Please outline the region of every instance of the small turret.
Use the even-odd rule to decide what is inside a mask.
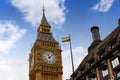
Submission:
[[[95,47],[101,42],[99,31],[99,27],[97,26],[93,26],[92,28],[91,26],[91,30],[93,42],[91,44],[88,49],[88,54],[92,54],[93,55]]]
[[[93,26],[91,29],[92,36],[93,40],[93,42],[102,40],[100,38],[99,30],[98,26]]]

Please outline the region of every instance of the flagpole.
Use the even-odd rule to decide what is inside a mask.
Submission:
[[[71,37],[69,42],[70,44],[70,48],[71,56],[72,68],[74,74],[74,64],[73,59],[72,48],[71,41]],[[70,38],[70,35],[69,36]]]

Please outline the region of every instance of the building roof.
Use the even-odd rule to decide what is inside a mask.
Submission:
[[[37,40],[47,41],[52,42],[58,42],[53,38],[52,34],[48,33],[45,33],[41,32],[39,36],[38,35]]]
[[[100,42],[99,42],[98,46],[97,44],[95,48],[94,45],[92,49],[91,47],[92,51],[90,50],[88,53],[88,55],[86,55],[79,65],[77,69],[75,71],[71,76],[75,76],[79,70],[80,70],[84,67],[86,70],[87,68],[86,69],[87,65],[86,63],[87,63],[92,60],[96,58],[97,56],[97,54],[99,50],[99,48],[102,48],[100,47],[104,48],[108,45],[112,43],[112,41],[117,40],[115,39],[120,39],[120,18],[118,21],[118,26],[119,27],[115,28],[116,29],[112,31],[105,39]]]
[[[40,25],[38,29],[37,41],[38,40],[39,40],[51,42],[57,42],[52,35],[51,28],[51,27],[46,18],[44,8],[43,6],[43,14]],[[44,30],[43,29],[43,28],[46,29],[47,27],[48,31]],[[41,27],[41,31],[39,31],[40,29]]]
[[[47,20],[45,14],[44,7],[43,9],[43,14],[41,22],[41,25],[47,26],[51,26],[50,25]]]

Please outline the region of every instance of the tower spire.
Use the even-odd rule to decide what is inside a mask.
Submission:
[[[43,15],[44,13],[45,10],[44,9],[44,4],[43,7]]]
[[[45,10],[43,5],[43,10],[42,8],[43,13],[40,25],[39,26],[37,32],[38,30],[38,36],[40,32],[49,33],[51,33],[51,27],[47,20],[45,14]]]
[[[45,14],[45,10],[43,5],[43,14],[41,22],[41,25],[50,26],[47,20]]]

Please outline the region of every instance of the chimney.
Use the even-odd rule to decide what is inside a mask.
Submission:
[[[93,26],[91,29],[92,36],[93,40],[93,42],[102,40],[100,39],[99,28],[98,26]]]

